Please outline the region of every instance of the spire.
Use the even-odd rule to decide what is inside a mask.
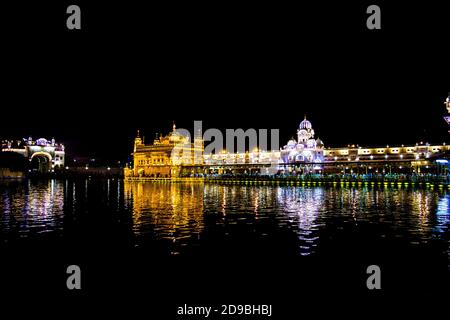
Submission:
[[[304,120],[306,120],[306,114],[304,114]]]
[[[136,150],[137,145],[139,145],[143,144],[143,138],[140,137],[140,132],[141,131],[137,130],[137,136],[136,136],[134,141],[135,147],[135,152]]]
[[[177,131],[176,130],[176,125],[174,120],[173,122],[173,132]]]
[[[450,91],[448,95],[448,96],[445,101],[444,103],[449,113],[450,113]]]

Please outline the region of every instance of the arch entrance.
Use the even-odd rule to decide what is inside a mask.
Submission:
[[[50,154],[45,152],[36,152],[31,156],[30,161],[30,168],[32,172],[46,173],[50,171],[51,169],[52,162],[52,158]]]

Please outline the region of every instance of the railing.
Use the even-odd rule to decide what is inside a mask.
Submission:
[[[450,184],[450,176],[444,175],[433,175],[429,174],[419,175],[399,175],[395,174],[361,175],[345,175],[339,174],[321,175],[317,174],[299,175],[295,176],[291,175],[281,175],[267,176],[246,174],[238,175],[206,175],[198,174],[190,176],[172,178],[150,177],[127,177],[126,180],[133,181],[155,181],[178,182],[190,182],[194,181],[217,182],[233,182],[237,181],[262,182],[280,182],[287,183],[316,182],[329,183],[352,182],[364,182],[387,183],[426,183],[439,185],[440,184]]]

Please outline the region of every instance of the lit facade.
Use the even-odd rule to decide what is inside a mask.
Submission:
[[[305,118],[297,130],[297,139],[292,138],[287,144],[278,150],[262,150],[256,149],[242,153],[230,153],[225,150],[214,154],[205,154],[202,137],[195,138],[193,143],[176,131],[175,126],[169,135],[162,137],[157,137],[151,145],[145,145],[142,138],[138,135],[135,140],[134,149],[134,161],[133,168],[126,170],[126,176],[143,177],[176,177],[190,175],[194,173],[207,174],[262,174],[266,175],[283,174],[334,173],[357,173],[361,174],[376,173],[423,173],[435,165],[437,160],[443,161],[450,152],[450,147],[445,144],[433,145],[421,142],[414,145],[409,145],[378,147],[364,147],[356,145],[350,145],[346,147],[326,147],[320,138],[315,138],[315,133],[310,121]],[[201,161],[195,161],[193,156],[196,152],[201,155]],[[181,145],[179,153],[173,151],[177,145]]]
[[[133,163],[133,168],[125,170],[125,176],[144,177],[156,177],[165,178],[176,177],[180,175],[182,167],[199,165],[203,165],[203,141],[195,136],[193,144],[189,138],[177,132],[174,123],[172,132],[165,136],[157,136],[154,140],[152,144],[145,144],[143,139],[138,132],[134,142]]]
[[[324,155],[325,171],[355,173],[390,173],[394,172],[401,173],[421,173],[426,172],[434,165],[436,160],[442,158],[446,158],[450,147],[444,143],[440,145],[432,145],[428,143],[419,143],[415,145],[409,145],[378,147],[367,148],[355,145],[351,145],[344,148],[328,148],[324,150]]]
[[[49,140],[42,138],[34,140],[30,137],[28,139],[16,140],[6,140],[2,141],[2,152],[14,152],[19,154],[28,159],[31,165],[31,170],[36,170],[40,172],[49,172],[55,169],[63,168],[65,163],[65,149],[64,144],[56,143],[54,139]]]
[[[299,162],[308,163],[321,163],[324,159],[324,143],[318,138],[314,140],[314,130],[310,121],[307,120],[305,115],[305,119],[301,122],[297,131],[297,140],[292,138],[281,150],[281,163],[287,164],[288,163],[295,163]]]

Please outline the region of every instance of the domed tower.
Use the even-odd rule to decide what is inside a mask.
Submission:
[[[316,146],[318,149],[322,149],[324,148],[324,144],[322,140],[319,138],[317,138],[316,141]]]
[[[315,154],[316,152],[316,157],[315,161],[318,162],[323,162],[324,158],[324,145],[323,141],[319,138],[317,138],[316,141],[316,149]]]
[[[312,128],[311,122],[306,119],[306,115],[305,114],[304,120],[300,123],[299,128],[297,132],[298,138],[298,142],[303,144],[307,143],[308,140],[313,138],[314,136],[314,131]]]

